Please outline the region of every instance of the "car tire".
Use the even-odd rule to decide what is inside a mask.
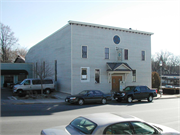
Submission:
[[[123,101],[122,100],[118,98],[116,101],[119,102]]]
[[[130,103],[132,103],[133,99],[132,96],[128,96],[127,98],[127,102]]]
[[[45,89],[45,94],[50,94],[51,92],[51,90],[49,89]]]
[[[107,102],[106,98],[103,98],[101,101],[102,104],[106,104]]]
[[[79,105],[83,105],[84,104],[84,100],[83,99],[79,99],[78,103]]]
[[[141,102],[141,100],[137,100],[140,102]]]
[[[24,91],[22,90],[18,90],[18,92],[17,92],[19,97],[23,97],[24,95]]]
[[[148,102],[152,102],[153,100],[153,96],[151,95],[149,95],[148,100]]]

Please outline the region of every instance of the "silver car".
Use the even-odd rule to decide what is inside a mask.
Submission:
[[[65,126],[60,126],[52,128],[46,129],[41,130],[41,135],[82,135],[89,134],[94,135],[113,134],[126,134],[130,135],[135,134],[166,134],[170,135],[171,134],[176,135],[180,135],[180,133],[177,131],[168,127],[156,124],[148,123],[138,118],[132,116],[126,115],[122,115],[111,113],[98,113],[94,114],[91,114],[79,117],[74,119],[69,125]]]

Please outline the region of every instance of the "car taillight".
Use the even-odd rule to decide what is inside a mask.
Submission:
[[[157,94],[157,89],[156,92]]]

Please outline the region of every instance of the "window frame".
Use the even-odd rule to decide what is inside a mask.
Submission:
[[[81,58],[87,59],[88,57],[88,46],[86,45],[82,45],[81,48]],[[86,57],[83,57],[83,47],[86,47]]]
[[[90,120],[86,118],[82,117],[79,117],[75,118],[75,119],[71,121],[69,125],[73,126],[74,128],[83,133],[87,134],[86,132],[83,131],[79,129],[79,128],[72,124],[73,121],[80,118],[87,121],[92,122],[90,123],[94,124],[94,128],[92,129],[90,133],[87,133],[90,134],[92,134],[95,129],[96,129],[97,125],[97,124]]]
[[[99,68],[95,68],[94,73],[95,76],[94,77],[95,84],[96,84],[100,84],[101,82],[101,74],[100,76],[101,72]],[[96,80],[96,70],[99,70],[99,82],[97,83]]]
[[[135,82],[137,81],[137,74],[136,70],[133,70],[132,71],[132,81]],[[134,76],[134,71],[135,71],[135,75]]]
[[[135,132],[132,126],[131,121],[129,122],[130,121],[125,121],[123,122],[114,123],[110,125],[109,125],[104,129],[103,134],[105,135],[106,132],[109,127],[113,128],[111,127],[114,125],[124,123],[128,123],[129,127],[133,133],[132,134],[136,133]],[[112,134],[113,134],[113,133],[112,132]]]
[[[146,51],[142,50],[141,53],[141,61],[145,61],[146,59]],[[144,56],[143,54],[144,51]]]
[[[124,49],[124,60],[129,60],[129,50],[128,49]],[[127,50],[127,59],[126,57],[126,53],[125,53]]]
[[[157,129],[150,125],[144,122],[138,121],[131,121],[130,123],[132,126],[134,133],[135,134],[139,134],[137,133],[136,133],[135,126],[134,128],[133,123],[140,123],[145,125],[153,129],[154,129],[155,133],[152,133],[154,134],[158,134],[159,133]],[[151,134],[151,135],[152,135],[152,134]]]
[[[90,67],[80,67],[80,81],[83,82],[90,82]],[[85,69],[86,69],[86,79],[81,79],[83,78],[82,74],[82,70]]]
[[[109,47],[105,47],[104,50],[104,56],[105,54],[104,59],[108,60],[109,58],[110,60],[110,48]],[[108,50],[108,58],[106,58],[106,53],[107,55],[106,50],[107,48]]]

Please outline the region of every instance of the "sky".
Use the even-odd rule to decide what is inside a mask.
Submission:
[[[67,24],[69,20],[98,24],[111,26],[123,28],[131,28],[135,30],[150,32],[154,33],[151,37],[151,49],[152,55],[158,53],[162,51],[166,52],[167,51],[172,53],[177,56],[180,55],[180,0],[0,0],[0,22],[6,25],[10,26],[11,30],[15,33],[14,36],[20,40],[18,42],[20,47],[30,48],[62,27]]]

